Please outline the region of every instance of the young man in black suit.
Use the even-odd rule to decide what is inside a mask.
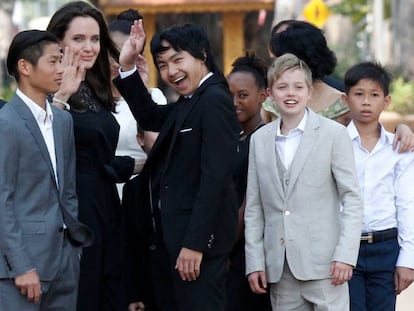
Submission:
[[[232,179],[235,169],[239,135],[241,131],[226,80],[214,62],[206,33],[199,25],[191,24],[169,28],[154,36],[151,42],[151,52],[162,79],[181,95],[177,102],[164,106],[157,106],[152,100],[135,67],[136,59],[145,42],[145,35],[141,21],[136,21],[131,29],[131,34],[122,49],[120,57],[121,70],[115,84],[130,106],[132,113],[144,129],[160,133],[146,162],[144,172],[148,172],[150,204],[155,231],[150,262],[156,297],[162,310],[222,311],[226,309],[225,284],[227,259],[235,240],[238,208]]]

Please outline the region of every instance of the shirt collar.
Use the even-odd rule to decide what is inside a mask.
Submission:
[[[297,127],[291,130],[288,135],[283,135],[281,132],[280,126],[277,127],[277,131],[276,136],[283,137],[288,136],[293,133],[296,132],[298,132],[303,133],[305,129],[308,117],[308,108],[306,108],[303,116]],[[280,122],[279,125],[281,124]]]
[[[212,72],[208,72],[207,75],[202,78],[199,83],[198,87],[200,87],[202,84],[203,83],[210,77],[214,74]],[[184,97],[186,98],[190,98],[194,95],[192,94],[189,95]]]
[[[387,132],[383,126],[379,123],[380,132],[380,136],[379,140],[381,144],[392,144],[394,138],[394,134]],[[360,140],[360,136],[358,131],[352,119],[351,121],[347,127],[348,132],[351,139],[351,140],[355,140],[356,139]]]
[[[37,104],[27,96],[19,89],[16,90],[16,95],[18,95],[27,106],[28,106],[36,120],[44,124],[48,122],[53,122],[53,114],[50,105],[46,100],[45,106],[46,108],[45,110],[43,109]]]
[[[213,74],[212,72],[208,72],[206,76],[200,80],[199,87],[203,84],[201,83],[204,83],[207,79],[213,75]]]

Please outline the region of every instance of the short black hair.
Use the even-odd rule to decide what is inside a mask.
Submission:
[[[151,41],[151,53],[156,66],[158,69],[157,59],[157,55],[164,52],[170,48],[162,44],[162,41],[166,40],[175,51],[186,51],[195,58],[205,61],[207,67],[212,73],[220,71],[214,60],[211,49],[208,37],[204,29],[199,24],[188,23],[190,24],[179,25],[175,25],[162,31],[154,36]]]
[[[143,17],[137,10],[130,8],[126,10],[125,10],[118,14],[116,18],[108,25],[109,32],[113,32],[117,31],[123,34],[128,35],[130,34],[131,27],[133,24],[135,20],[143,20]]]
[[[7,58],[7,68],[9,75],[13,76],[16,80],[18,82],[20,78],[17,67],[18,62],[20,59],[24,59],[34,65],[37,65],[39,59],[43,54],[45,46],[52,43],[54,44],[58,44],[58,40],[55,35],[50,32],[46,31],[38,30],[25,30],[27,31],[22,31],[15,35],[10,45]]]
[[[391,73],[383,67],[380,63],[376,62],[372,62],[366,61],[357,64],[348,69],[344,77],[345,90],[346,94],[349,94],[350,89],[357,84],[363,79],[367,79],[378,83],[383,91],[383,92],[386,97],[389,93],[390,85],[392,78]]]
[[[312,71],[312,78],[315,80],[320,80],[326,76],[334,72],[335,67],[337,63],[337,59],[335,54],[327,45],[326,39],[322,30],[315,26],[305,21],[293,21],[289,20],[283,23],[287,25],[287,29],[278,33],[272,33],[269,49],[277,57],[287,53],[294,54],[306,63]]]

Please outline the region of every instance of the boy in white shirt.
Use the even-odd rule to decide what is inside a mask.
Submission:
[[[399,153],[393,150],[392,144],[394,135],[386,131],[379,121],[381,113],[390,104],[391,100],[389,93],[390,77],[386,70],[379,64],[368,62],[363,62],[350,68],[345,75],[346,95],[343,95],[343,100],[351,110],[352,120],[348,127],[348,132],[353,142],[355,158],[362,199],[364,203],[364,214],[360,248],[357,266],[354,271],[354,275],[349,284],[352,310],[395,310],[396,296],[409,286],[414,279],[414,192],[412,188],[412,182],[414,178],[414,153]]]

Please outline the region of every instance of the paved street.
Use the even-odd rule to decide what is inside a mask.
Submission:
[[[399,311],[413,311],[414,309],[414,285],[412,284],[409,288],[405,290],[402,294],[398,296],[397,301],[397,306],[396,310]]]

